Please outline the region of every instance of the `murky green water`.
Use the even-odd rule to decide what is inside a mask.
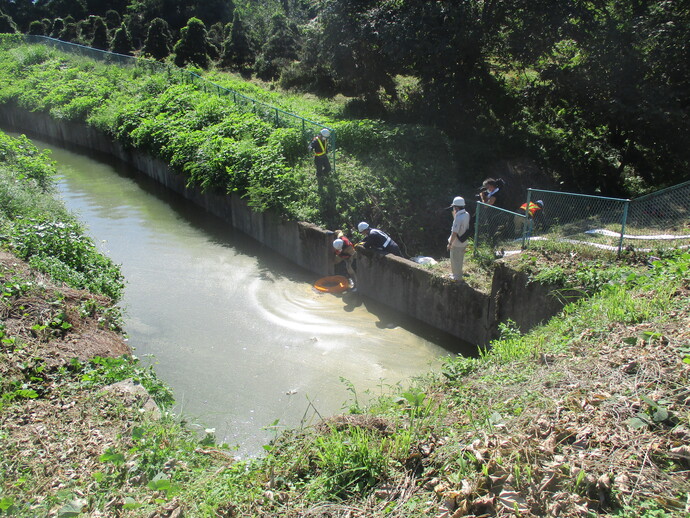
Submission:
[[[156,373],[173,388],[178,404],[174,410],[202,429],[213,427],[219,440],[238,446],[238,456],[258,455],[274,433],[264,428],[279,420],[279,425],[292,427],[340,412],[353,397],[341,377],[353,384],[361,401],[395,384],[429,371],[455,342],[437,337],[429,338],[428,329],[412,329],[404,317],[354,295],[337,296],[316,293],[311,284],[317,277],[293,266],[208,213],[121,165],[114,165],[34,140],[38,146],[51,149],[61,176],[59,190],[69,208],[77,212],[105,253],[121,265],[128,284],[121,305],[127,310],[125,327],[130,345],[138,356],[153,355]]]

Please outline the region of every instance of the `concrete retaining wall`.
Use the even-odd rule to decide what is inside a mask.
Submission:
[[[549,287],[528,283],[526,277],[504,265],[497,268],[490,296],[464,285],[458,285],[433,275],[428,270],[408,260],[361,250],[357,262],[358,288],[362,294],[470,343],[484,345],[497,336],[497,324],[511,318],[525,331],[557,313],[564,305],[553,297]],[[99,152],[119,159],[195,203],[300,266],[321,276],[333,273],[332,232],[304,222],[285,221],[273,213],[253,211],[238,195],[220,195],[200,192],[198,188],[188,188],[184,178],[162,161],[135,150],[126,149],[103,132],[84,124],[52,119],[48,114],[29,112],[12,105],[1,105],[0,110],[0,125],[68,147]]]
[[[384,256],[372,251],[359,250],[357,260],[357,273],[359,289],[368,296],[393,308],[473,344],[486,344],[491,334],[492,321],[490,313],[490,297],[464,284],[458,284],[442,278],[417,264],[394,256]]]

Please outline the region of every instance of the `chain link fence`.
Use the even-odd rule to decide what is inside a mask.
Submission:
[[[631,200],[624,230],[623,246],[648,251],[661,250],[667,248],[690,248],[690,181],[665,189]]]
[[[563,243],[572,248],[582,247],[593,248],[619,253],[624,249],[652,253],[670,248],[690,248],[690,182],[686,182],[633,200],[533,189],[528,189],[527,201],[515,213],[478,202],[475,217],[475,251],[484,246],[508,254],[529,247],[532,241],[547,241]]]
[[[523,230],[529,219],[524,215],[477,201],[475,215],[475,226],[474,249],[476,254],[482,248],[490,248],[495,251],[499,251],[503,254],[522,249],[524,245],[524,234]]]
[[[44,36],[28,35],[23,35],[23,41],[27,43],[44,45],[63,52],[110,64],[121,66],[134,66],[146,70],[150,73],[162,73],[167,74],[170,81],[196,85],[201,91],[218,95],[230,100],[236,105],[279,128],[294,128],[300,131],[305,141],[305,146],[322,128],[330,131],[329,153],[334,172],[336,168],[336,131],[322,124],[288,112],[247,96],[235,90],[223,87],[204,78],[193,72],[176,67],[167,63],[105,51],[74,43],[64,41]],[[18,43],[22,41],[21,35],[17,40]]]
[[[542,207],[531,217],[525,233],[525,247],[532,240],[547,240],[563,242],[573,246],[581,245],[610,251],[619,252],[622,245],[622,235],[625,228],[629,200],[623,199],[533,189],[529,189],[527,203],[541,203]]]

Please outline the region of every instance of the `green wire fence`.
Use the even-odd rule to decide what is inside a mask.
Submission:
[[[533,189],[528,189],[525,209],[538,201],[544,205],[533,214],[526,210],[512,211],[478,202],[475,216],[475,252],[483,245],[507,253],[527,248],[532,240],[549,240],[562,242],[574,246],[589,246],[620,253],[623,248],[648,252],[670,248],[690,248],[690,181],[633,200]],[[336,166],[336,144],[335,131],[322,124],[288,112],[214,83],[194,73],[165,63],[101,50],[44,36],[24,35],[3,35],[3,40],[46,45],[61,51],[120,66],[136,66],[157,73],[166,73],[170,79],[196,85],[201,90],[229,99],[235,104],[278,127],[298,128],[307,141],[322,129],[331,131],[330,148],[334,171]]]
[[[582,246],[612,251],[620,254],[623,249],[651,253],[671,248],[690,249],[690,181],[634,199],[623,199],[535,189],[528,189],[525,207],[539,206],[532,215],[529,211],[514,212],[478,202],[475,217],[475,250],[482,246],[489,246],[504,253],[528,248],[532,240],[557,241],[573,247]]]

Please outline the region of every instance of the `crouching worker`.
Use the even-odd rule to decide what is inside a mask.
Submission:
[[[347,237],[345,237],[341,231],[336,231],[336,238],[332,243],[335,253],[335,257],[334,262],[336,265],[343,262],[350,278],[350,285],[352,291],[356,291],[356,273],[353,266],[354,258],[356,254],[354,246]]]
[[[358,225],[358,231],[365,236],[362,242],[363,246],[368,249],[375,249],[387,253],[402,257],[402,254],[397,243],[395,243],[389,235],[379,229],[371,228],[367,222],[360,222]]]

